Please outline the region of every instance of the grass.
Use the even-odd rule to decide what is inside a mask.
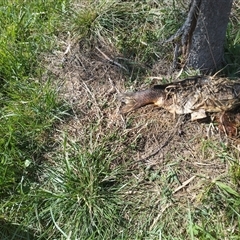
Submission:
[[[177,139],[174,146],[160,150],[156,157],[147,157],[172,134],[169,130],[171,126],[168,120],[159,127],[159,115],[146,119],[131,115],[124,119],[117,119],[113,113],[116,105],[105,81],[87,81],[77,89],[80,93],[74,93],[74,97],[79,94],[81,102],[74,105],[59,90],[61,83],[61,69],[57,75],[47,67],[45,57],[63,51],[59,40],[71,32],[72,42],[85,42],[79,58],[85,68],[84,51],[99,46],[118,56],[117,60],[128,69],[121,77],[128,80],[124,85],[136,87],[142,84],[149,85],[142,78],[151,76],[150,71],[159,59],[171,64],[173,50],[171,44],[160,48],[156,42],[166,39],[178,29],[184,19],[186,10],[184,3],[177,1],[105,1],[25,1],[3,1],[0,6],[0,105],[0,160],[0,239],[179,239],[239,239],[240,229],[240,205],[239,182],[240,173],[238,144],[232,140],[205,138],[198,132],[191,135],[191,126],[186,124],[184,131],[189,131],[191,136],[184,143],[183,138]],[[226,50],[226,60],[229,65],[226,71],[229,76],[238,76],[239,66],[238,58],[240,5],[235,1],[227,33]],[[111,68],[107,68],[108,80],[112,77]],[[182,78],[190,73],[183,71]],[[58,58],[55,65],[62,65]],[[70,78],[71,69],[65,80]],[[89,64],[94,65],[92,58]],[[165,126],[168,131],[160,128]]]
[[[238,59],[239,53],[239,45],[240,37],[239,32],[236,27],[239,25],[239,4],[235,0],[234,4],[235,8],[233,8],[232,13],[232,15],[230,19],[227,32],[226,51],[225,55],[226,61],[228,64],[227,71],[226,71],[229,76],[233,75],[234,76],[239,76],[239,70],[240,72],[239,65],[239,57]]]
[[[179,10],[177,3],[173,0],[173,4],[163,3],[151,3],[147,1],[140,3],[136,1],[131,1],[127,2],[121,1],[85,1],[80,7],[81,10],[76,13],[72,21],[73,29],[80,33],[79,37],[96,44],[98,42],[116,49],[125,57],[120,59],[129,69],[132,74],[131,78],[136,77],[137,73],[146,73],[147,67],[151,67],[154,62],[158,59],[170,59],[169,50],[171,47],[169,45],[159,49],[160,44],[158,43],[170,37],[180,25],[185,16],[185,10],[183,9]]]
[[[1,78],[0,92],[0,104],[1,108],[0,117],[1,130],[0,135],[1,168],[0,191],[2,201],[7,200],[9,196],[19,191],[19,183],[24,178],[34,178],[34,170],[38,165],[41,160],[43,152],[49,145],[48,131],[53,127],[53,124],[60,120],[66,113],[67,107],[58,99],[57,92],[54,88],[49,75],[49,79],[44,79],[44,69],[39,62],[39,55],[43,52],[51,49],[53,42],[53,37],[50,42],[48,34],[53,34],[56,30],[54,24],[57,19],[56,11],[62,9],[62,2],[59,2],[55,8],[52,4],[39,1],[30,2],[26,5],[24,1],[13,2],[9,1],[3,1],[0,6],[1,10],[0,18],[1,18],[0,56],[1,60],[0,74]],[[4,213],[3,218],[6,218]]]

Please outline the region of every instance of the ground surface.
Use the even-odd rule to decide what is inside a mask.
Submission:
[[[213,124],[196,122],[191,122],[188,116],[178,116],[174,118],[172,114],[152,106],[147,106],[125,116],[121,115],[119,111],[120,104],[117,99],[118,93],[136,89],[144,89],[155,83],[160,83],[164,81],[170,81],[175,75],[168,75],[169,67],[160,62],[156,63],[145,77],[150,81],[128,84],[126,70],[109,62],[104,53],[111,59],[115,59],[117,55],[105,47],[100,48],[86,49],[79,44],[71,45],[66,44],[62,45],[62,51],[54,53],[48,68],[58,76],[61,84],[62,97],[71,103],[74,113],[74,118],[60,126],[60,129],[66,131],[76,142],[85,142],[90,133],[89,126],[96,124],[97,130],[92,137],[96,141],[103,136],[115,131],[127,137],[123,142],[113,142],[114,148],[119,150],[119,164],[123,161],[130,161],[131,168],[138,169],[136,179],[141,179],[147,173],[141,173],[142,169],[152,171],[156,174],[160,172],[171,172],[178,179],[171,184],[177,198],[197,202],[196,198],[205,184],[215,180],[227,172],[227,164],[222,155],[222,151],[228,151],[229,145],[238,153],[238,144],[236,140],[231,139],[224,134],[219,132]],[[134,145],[134,150],[121,160],[121,151],[122,145],[130,145]]]
[[[234,138],[228,137],[209,122],[191,122],[188,116],[173,116],[165,110],[147,106],[125,115],[120,114],[119,93],[144,89],[156,84],[171,82],[177,79],[195,75],[188,70],[171,72],[174,43],[162,43],[178,30],[186,18],[189,1],[109,1],[42,1],[5,1],[2,7],[2,27],[0,55],[2,60],[0,81],[1,126],[0,139],[1,156],[0,175],[1,196],[0,239],[140,239],[238,239],[240,234],[240,200],[239,135]],[[238,1],[234,1],[234,6],[227,33],[225,55],[228,66],[220,72],[231,78],[239,76],[240,11]]]
[[[238,167],[240,147],[237,136],[232,138],[217,129],[214,123],[208,122],[191,122],[189,116],[174,116],[164,110],[151,106],[147,106],[126,115],[121,115],[119,110],[121,105],[118,99],[118,93],[148,88],[153,85],[170,82],[191,74],[177,70],[172,73],[170,55],[165,58],[164,53],[155,55],[159,58],[147,65],[131,56],[131,54],[122,53],[101,38],[97,41],[87,40],[83,38],[80,42],[71,35],[60,38],[58,49],[52,56],[46,56],[46,65],[50,72],[54,73],[59,79],[56,83],[60,90],[62,98],[70,105],[74,116],[58,125],[55,137],[56,142],[60,142],[55,152],[59,152],[62,140],[63,132],[68,136],[68,141],[78,144],[82,152],[90,153],[90,158],[94,158],[94,153],[100,154],[98,160],[112,159],[109,176],[105,179],[107,187],[114,186],[114,182],[118,184],[114,193],[122,200],[119,214],[113,215],[119,219],[123,219],[123,226],[118,228],[119,240],[126,233],[134,239],[165,239],[227,239],[231,235],[238,235],[239,231],[237,217],[233,216],[232,211],[238,212],[238,205],[231,201],[231,195],[239,196],[233,191],[240,187]],[[168,52],[173,52],[172,46],[168,44]],[[165,52],[161,47],[159,51],[155,48],[155,52]],[[93,213],[89,207],[89,217]],[[79,176],[82,172],[75,169]],[[92,171],[90,166],[86,171]],[[48,159],[51,160],[51,152]],[[58,162],[54,163],[58,168]],[[101,151],[106,152],[102,155]]]

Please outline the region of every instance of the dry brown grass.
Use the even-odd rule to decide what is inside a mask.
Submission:
[[[222,196],[222,191],[217,187],[216,182],[223,182],[235,189],[237,185],[232,184],[234,178],[237,183],[238,173],[234,169],[235,164],[239,165],[239,153],[240,147],[238,137],[233,139],[218,131],[214,124],[205,122],[191,122],[188,116],[174,116],[162,109],[158,109],[152,106],[147,106],[125,116],[121,115],[119,110],[118,93],[140,89],[144,89],[154,84],[173,81],[180,72],[171,73],[171,65],[166,59],[157,62],[143,74],[136,75],[136,65],[134,69],[125,65],[121,65],[122,56],[116,49],[104,42],[91,46],[85,41],[76,42],[73,37],[63,37],[60,42],[59,51],[53,55],[46,58],[48,69],[60,78],[58,82],[62,99],[69,103],[73,112],[71,118],[59,125],[55,137],[57,142],[61,142],[63,131],[71,141],[80,145],[83,151],[92,151],[102,145],[108,135],[112,135],[104,146],[108,148],[115,156],[111,164],[112,171],[118,171],[119,167],[122,169],[118,180],[123,186],[117,191],[123,202],[121,216],[128,222],[127,229],[135,239],[146,237],[143,239],[159,239],[160,233],[168,239],[175,237],[182,239],[191,239],[191,233],[197,229],[194,236],[201,238],[208,235],[205,231],[213,229],[227,237],[230,231],[237,235],[237,223],[233,220],[231,227],[227,230],[229,222],[226,217],[226,198]],[[60,145],[55,149],[58,153]],[[207,221],[211,222],[208,229]],[[140,69],[145,67],[139,64]],[[194,224],[195,229],[191,229]]]
[[[218,131],[214,124],[205,122],[191,122],[188,116],[179,116],[175,118],[169,113],[162,109],[158,109],[152,106],[147,106],[125,116],[119,113],[120,104],[117,97],[120,92],[131,91],[138,89],[144,89],[155,84],[172,81],[178,76],[179,72],[171,73],[171,64],[165,60],[156,62],[153,66],[144,69],[148,70],[134,78],[137,64],[134,69],[122,63],[123,56],[115,49],[102,42],[92,46],[83,41],[78,42],[69,36],[63,36],[58,46],[60,50],[51,56],[47,56],[46,61],[48,69],[60,78],[58,82],[62,98],[70,104],[74,115],[67,121],[58,126],[58,130],[55,136],[56,142],[61,142],[62,132],[66,133],[71,142],[78,143],[83,151],[92,152],[104,143],[104,147],[114,154],[114,159],[111,164],[112,171],[116,171],[119,167],[124,169],[120,174],[120,180],[122,187],[118,191],[124,203],[121,215],[128,223],[127,228],[136,238],[142,236],[147,232],[149,239],[155,239],[155,233],[162,232],[163,236],[180,237],[190,237],[189,232],[193,232],[197,226],[203,226],[206,222],[197,219],[205,219],[205,209],[215,208],[215,199],[206,200],[216,193],[215,182],[219,180],[232,185],[232,180],[229,173],[234,161],[239,158],[239,144],[237,139],[231,139]],[[213,226],[217,226],[219,220],[224,214],[224,209],[208,214],[208,221],[212,221]],[[206,233],[201,229],[200,239]],[[224,220],[222,224],[224,228],[228,223]],[[109,139],[106,145],[106,138],[111,135]],[[146,67],[140,64],[140,68]],[[191,229],[193,222],[195,227]]]
[[[66,131],[70,137],[84,146],[89,140],[90,129],[94,127],[93,144],[100,144],[102,138],[111,132],[115,132],[124,137],[124,142],[115,141],[109,145],[114,144],[113,149],[117,151],[123,162],[128,161],[129,168],[135,172],[129,178],[134,178],[139,183],[146,180],[147,174],[160,173],[167,176],[172,171],[176,178],[171,180],[171,184],[167,187],[171,190],[175,199],[187,201],[197,204],[204,188],[208,184],[228,173],[228,162],[223,160],[222,151],[237,150],[234,154],[238,154],[238,141],[230,139],[220,132],[211,124],[207,123],[191,122],[187,116],[174,117],[165,110],[147,106],[123,117],[119,112],[120,104],[117,99],[118,92],[126,92],[126,83],[130,89],[137,89],[149,87],[149,83],[128,82],[128,78],[126,72],[118,66],[111,64],[96,48],[90,49],[80,49],[78,45],[73,44],[70,51],[65,55],[65,48],[52,58],[49,68],[58,75],[62,83],[61,89],[62,97],[71,104],[74,114],[71,120],[61,125],[60,129]],[[159,62],[145,78],[151,79],[151,84],[160,83],[162,78],[166,79],[171,78],[165,75],[168,65]],[[150,181],[148,191],[153,192],[158,192],[160,186]],[[133,145],[133,151],[122,155],[122,145]],[[102,51],[112,58],[117,53],[103,46]],[[183,184],[190,180],[189,184]],[[63,67],[58,67],[61,63]]]

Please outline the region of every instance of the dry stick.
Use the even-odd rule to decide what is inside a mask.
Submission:
[[[66,55],[70,52],[71,48],[71,38],[69,30],[67,33],[68,35],[67,43],[67,47],[64,53],[64,55]]]
[[[163,77],[149,76],[148,79],[153,80],[163,80]]]
[[[164,211],[172,205],[173,204],[167,204],[164,208],[160,210],[160,212],[154,220],[149,229],[151,230],[149,231],[151,231],[162,215]]]
[[[69,53],[71,48],[71,44],[69,43],[64,53],[64,55],[67,55]]]
[[[103,56],[106,60],[115,65],[123,69],[127,72],[129,71],[124,67],[124,66],[117,62],[113,60],[104,53],[97,47],[95,47],[97,51],[99,51]]]
[[[118,93],[116,94],[120,94],[120,92],[118,88],[117,88],[115,83],[114,83],[110,77],[108,77],[109,83],[110,81],[111,88],[108,92],[108,93],[113,91],[116,92]]]
[[[192,176],[192,177],[184,182],[183,183],[182,185],[177,188],[173,191],[173,194],[177,192],[183,188],[191,182],[196,176]]]

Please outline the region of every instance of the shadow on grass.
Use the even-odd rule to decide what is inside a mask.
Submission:
[[[8,222],[2,219],[0,219],[0,239],[3,240],[35,240],[39,239],[34,232],[34,231],[19,225]],[[42,237],[41,239],[43,239]]]

